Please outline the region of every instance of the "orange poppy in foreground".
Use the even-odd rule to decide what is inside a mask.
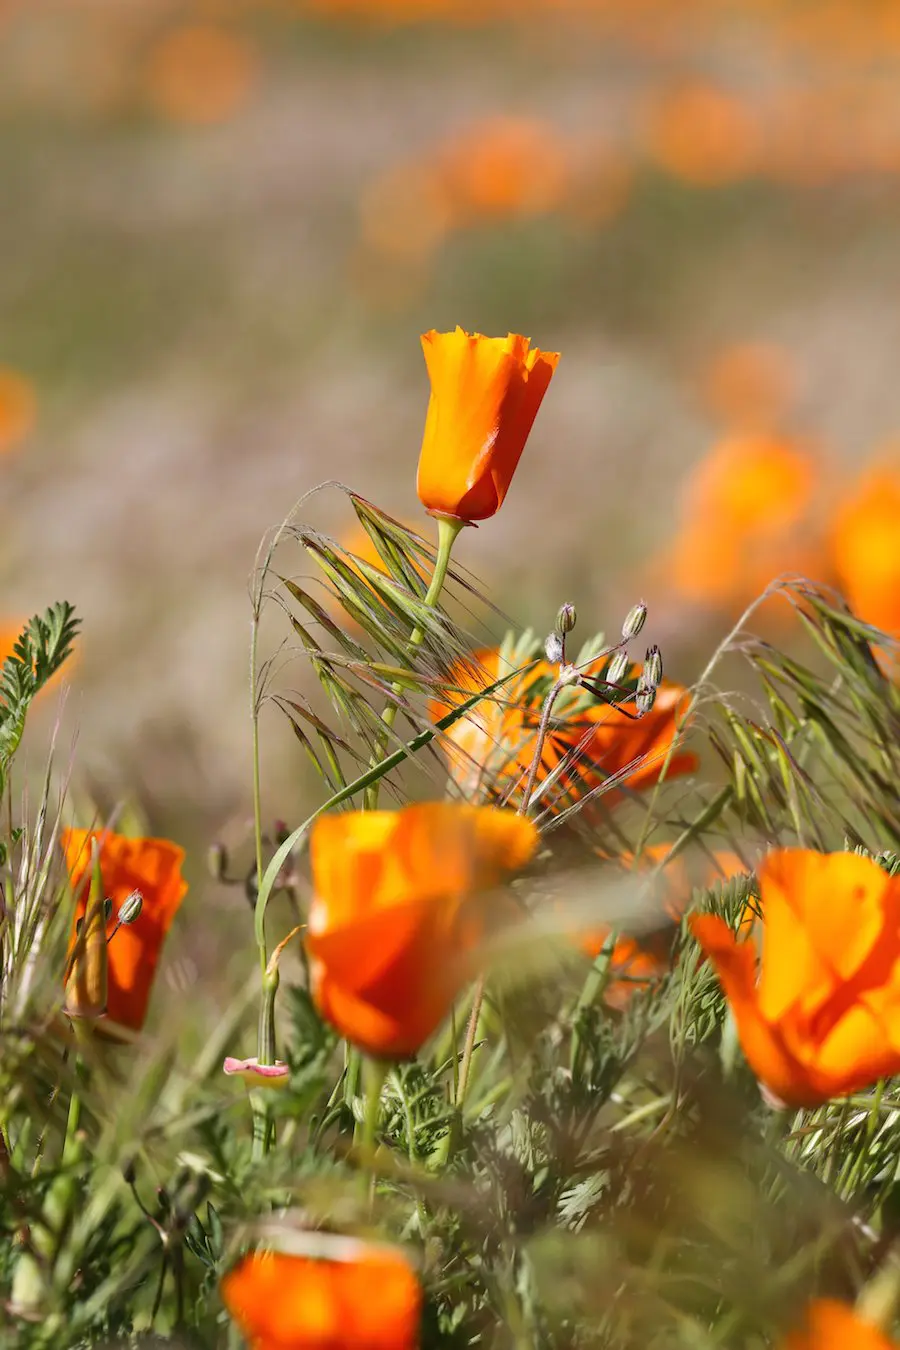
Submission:
[[[712,915],[690,916],[692,932],[713,964],[734,1013],[744,1054],[759,1079],[776,1098],[791,1106],[812,1106],[853,1092],[900,1071],[900,876],[890,878],[873,860],[849,853],[822,854],[799,849],[771,852],[759,870],[763,948],[758,979],[755,941],[738,941],[725,921]]]
[[[314,825],[310,843],[313,889],[306,939],[313,997],[320,1012],[345,1037],[375,1056],[392,1058],[413,1055],[440,1024],[463,985],[477,972],[479,947],[496,922],[508,916],[511,906],[485,902],[485,893],[499,886],[506,874],[528,863],[537,845],[537,830],[531,822],[497,808],[435,803],[409,806],[399,811],[356,812],[324,816]]]
[[[554,783],[542,805],[589,792],[608,777],[616,783],[602,797],[607,808],[622,797],[621,786],[637,791],[656,784],[677,733],[677,715],[686,693],[682,687],[663,682],[652,710],[638,721],[625,716],[606,704],[579,705],[569,716],[554,717],[544,742],[535,793],[540,794],[540,784],[570,755],[571,763]],[[511,800],[523,788],[533,758],[543,699],[556,671],[543,660],[510,681],[452,725],[441,737],[451,776],[468,798],[496,796]],[[467,666],[457,666],[449,677],[456,689],[449,699],[432,700],[429,713],[435,721],[510,670],[497,648],[477,652]],[[669,779],[691,772],[697,767],[696,755],[679,749],[673,752],[666,771]]]
[[[421,337],[431,388],[416,485],[419,498],[429,512],[472,523],[493,516],[503,502],[538,411],[560,357],[531,347],[529,338],[509,333],[506,338],[470,335],[459,327],[453,333],[428,332]]]
[[[112,1022],[138,1032],[144,1023],[155,972],[166,934],[188,888],[181,875],[184,850],[167,840],[124,837],[109,831],[63,830],[61,839],[72,888],[76,896],[76,920],[85,916],[91,876],[91,845],[96,838],[100,846],[99,860],[104,896],[112,901],[109,930],[115,927],[118,910],[124,900],[137,890],[142,898],[142,907],[136,921],[118,929],[108,942],[108,986],[107,1015]]]
[[[222,1300],[254,1350],[414,1350],[418,1346],[422,1296],[420,1285],[409,1263],[399,1252],[347,1242],[360,1251],[354,1260],[319,1259],[273,1252],[258,1252],[248,1255],[224,1277],[221,1286]]]
[[[716,852],[711,859],[704,858],[701,866],[690,867],[684,854],[679,854],[670,864],[665,862],[672,845],[665,843],[648,846],[641,856],[639,872],[663,863],[659,889],[654,895],[652,908],[642,908],[640,917],[644,931],[639,933],[622,932],[617,936],[610,958],[610,979],[604,992],[604,1002],[614,1007],[624,1007],[637,991],[646,989],[669,972],[679,925],[688,906],[695,888],[705,888],[747,873],[749,869],[736,854],[726,851]],[[594,959],[599,955],[613,930],[611,926],[605,925],[579,935],[578,942],[585,954]],[[634,869],[634,859],[626,856],[620,860],[623,868]]]
[[[900,639],[900,468],[885,465],[868,472],[853,495],[837,513],[833,535],[833,555],[839,582],[853,610],[865,621]]]
[[[897,1350],[896,1342],[887,1337],[880,1328],[860,1318],[853,1308],[833,1300],[819,1300],[812,1303],[807,1311],[803,1327],[789,1335],[785,1340],[783,1350]]]

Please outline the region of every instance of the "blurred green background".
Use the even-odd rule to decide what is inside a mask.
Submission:
[[[563,357],[502,513],[461,539],[456,552],[520,624],[547,628],[560,601],[576,601],[582,632],[614,627],[642,591],[654,603],[648,635],[665,643],[669,672],[688,682],[740,598],[728,593],[705,605],[671,593],[665,550],[681,527],[686,476],[732,431],[797,438],[817,456],[822,483],[802,529],[815,536],[844,485],[900,428],[900,252],[897,248],[900,133],[900,7],[895,3],[652,3],[648,0],[302,3],[5,0],[0,6],[0,367],[7,376],[6,446],[0,462],[2,618],[12,621],[64,596],[85,616],[85,632],[64,719],[69,737],[77,727],[79,775],[146,800],[157,825],[183,839],[241,830],[249,799],[248,578],[258,540],[318,480],[336,478],[433,535],[415,497],[415,466],[428,392],[418,334],[429,327],[524,333]],[[291,817],[312,785],[300,749],[276,715],[266,723],[266,811]],[[340,536],[352,519],[336,492],[310,505],[315,523]]]

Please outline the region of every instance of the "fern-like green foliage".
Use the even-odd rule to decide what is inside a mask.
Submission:
[[[71,604],[62,600],[51,606],[41,615],[35,615],[29,620],[0,669],[0,792],[2,792],[6,771],[21,741],[28,710],[33,700],[62,666],[71,652],[80,623]]]

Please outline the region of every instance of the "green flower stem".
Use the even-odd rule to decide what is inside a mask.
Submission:
[[[364,1160],[368,1166],[372,1163],[375,1153],[381,1094],[387,1071],[387,1066],[381,1062],[366,1056],[362,1062],[362,1071],[365,1090],[366,1107],[360,1140]]]
[[[446,579],[453,544],[465,521],[443,516],[438,518],[438,544],[434,570],[424,603],[431,608],[436,604]],[[383,730],[378,733],[370,762],[370,769],[378,766],[384,758],[390,734],[398,712],[398,702],[391,702],[382,715]],[[377,779],[366,788],[364,799],[364,810],[374,810],[377,806],[381,779]],[[422,625],[416,625],[409,639],[409,654],[414,654],[423,641],[425,630]],[[392,693],[395,697],[400,695],[403,685],[396,683],[392,685]]]
[[[258,1061],[260,1065],[273,1065],[276,1059],[276,1046],[274,1016],[275,1003],[280,980],[278,967],[274,958],[263,979],[258,1032]],[[259,1161],[269,1152],[274,1136],[274,1131],[267,1089],[257,1089],[250,1094],[253,1123],[252,1160]]]

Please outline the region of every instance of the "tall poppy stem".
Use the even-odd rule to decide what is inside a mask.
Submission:
[[[430,608],[436,605],[447,576],[452,548],[456,538],[466,521],[441,515],[438,519],[438,542],[434,571],[423,603]],[[391,731],[400,705],[393,700],[385,709],[382,715],[383,730],[378,733],[370,762],[370,768],[376,768],[384,759]],[[364,810],[374,810],[377,806],[381,779],[377,779],[366,788],[364,798]],[[419,624],[413,630],[409,638],[408,652],[411,657],[422,644],[425,633],[424,625]],[[402,693],[402,684],[394,683],[390,689],[395,699]]]

